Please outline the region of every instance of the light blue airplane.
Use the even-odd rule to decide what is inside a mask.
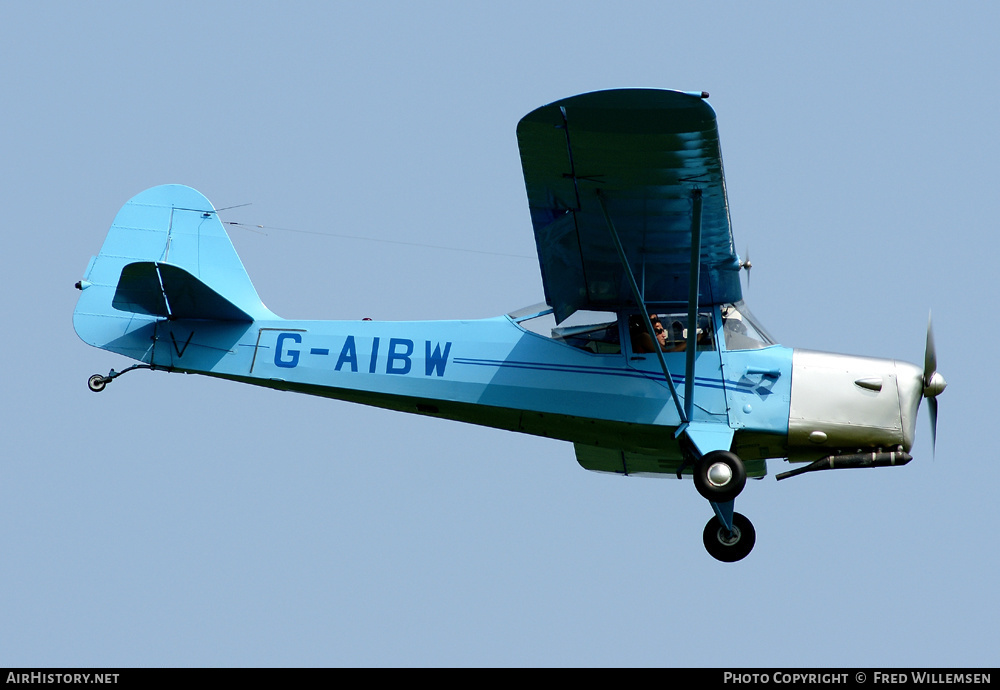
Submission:
[[[704,543],[711,556],[727,563],[745,558],[756,542],[752,523],[732,508],[748,477],[765,477],[768,458],[810,463],[777,478],[818,470],[906,464],[910,459],[919,402],[927,396],[934,430],[938,395],[947,384],[938,372],[929,323],[924,368],[901,362],[789,349],[775,343],[742,302],[740,269],[750,267],[734,251],[715,113],[703,94],[630,88],[582,94],[541,107],[520,120],[517,133],[545,294],[545,304],[479,321],[409,322],[284,320],[265,308],[211,204],[201,193],[181,185],[158,186],[136,195],[119,211],[98,256],[89,261],[74,316],[75,330],[85,342],[141,362],[122,371],[90,377],[89,387],[97,392],[123,373],[139,368],[204,375],[570,441],[584,469],[626,475],[690,477],[716,513],[704,529]]]

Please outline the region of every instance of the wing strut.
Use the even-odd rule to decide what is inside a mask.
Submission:
[[[699,300],[699,294],[702,217],[702,190],[697,188],[692,191],[692,220],[691,229],[692,233],[691,248],[689,293],[688,328],[686,351],[685,386],[685,408],[686,422],[693,418],[695,367],[695,361],[697,342],[697,332]]]
[[[649,316],[649,312],[641,295],[617,232],[607,210],[601,190],[597,190],[596,194],[609,230],[630,285],[636,303],[640,308],[642,317],[648,332],[654,343],[658,343]],[[679,416],[683,425],[687,425],[690,420],[689,413],[682,407],[669,370],[662,352],[658,346],[654,348],[665,377]],[[693,398],[689,393],[685,396],[691,399],[691,403],[686,406],[693,411]],[[690,365],[693,369],[693,358],[689,354]],[[686,388],[692,390],[693,386],[689,383]],[[700,218],[700,204],[698,204],[699,220]],[[695,283],[695,290],[697,293],[697,283]],[[693,381],[693,375],[688,381]],[[689,333],[693,331],[689,326]]]

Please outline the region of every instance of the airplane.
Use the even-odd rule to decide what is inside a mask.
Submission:
[[[715,113],[706,93],[643,89],[616,89],[580,94],[542,106],[519,120],[517,137],[545,295],[544,303],[482,320],[390,322],[285,320],[262,303],[214,207],[203,194],[183,185],[163,185],[141,192],[121,207],[100,250],[76,286],[81,292],[74,314],[74,329],[86,343],[139,361],[125,370],[90,376],[88,386],[96,393],[124,373],[138,369],[197,374],[573,442],[578,463],[587,470],[630,476],[689,477],[714,511],[702,535],[707,552],[721,562],[745,559],[757,539],[752,522],[733,508],[748,479],[765,477],[768,459],[807,464],[777,475],[777,479],[832,469],[902,465],[910,462],[918,407],[926,397],[935,439],[938,397],[947,384],[937,367],[930,319],[923,367],[898,361],[794,349],[777,344],[744,303],[740,275],[751,266],[735,252]]]

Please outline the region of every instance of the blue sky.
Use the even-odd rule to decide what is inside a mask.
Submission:
[[[50,3],[7,5],[0,23],[0,150],[4,230],[1,354],[6,365],[0,491],[0,666],[176,666],[315,665],[996,666],[997,554],[988,470],[994,463],[991,346],[1000,336],[994,309],[997,130],[997,10],[986,3],[643,3],[235,3]],[[628,86],[707,90],[718,115],[736,244],[749,249],[755,266],[747,301],[772,333],[789,346],[922,361],[927,313],[933,309],[940,368],[951,385],[942,397],[936,459],[922,410],[913,462],[905,468],[814,474],[794,479],[751,482],[739,503],[758,529],[757,547],[743,563],[720,565],[704,553],[700,533],[711,512],[690,483],[602,476],[578,468],[569,444],[189,376],[134,372],[95,397],[85,379],[128,361],[84,345],[71,329],[74,289],[122,202],[151,185],[178,181],[201,190],[220,208],[244,204],[225,220],[310,232],[232,230],[232,239],[267,306],[286,318],[438,319],[491,317],[542,299],[514,132],[518,118],[538,106],[582,91]]]

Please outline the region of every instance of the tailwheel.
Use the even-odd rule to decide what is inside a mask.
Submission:
[[[723,562],[736,562],[746,557],[751,551],[755,543],[755,530],[750,520],[741,514],[734,512],[732,521],[733,525],[732,531],[728,530],[717,516],[713,516],[704,529],[703,538],[704,544],[711,557]]]
[[[154,369],[153,365],[145,364],[141,364],[131,366],[119,372],[112,369],[107,376],[95,374],[88,378],[88,388],[94,392],[101,392],[105,387],[109,383],[121,375],[137,369]],[[172,369],[167,368],[168,371]]]
[[[733,500],[738,496],[745,486],[747,477],[743,463],[737,455],[728,451],[719,450],[710,452],[702,456],[697,462],[694,473],[694,480],[696,488],[703,497],[712,502],[719,503],[725,503]]]

